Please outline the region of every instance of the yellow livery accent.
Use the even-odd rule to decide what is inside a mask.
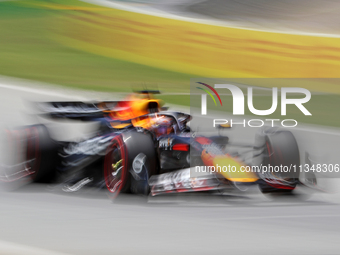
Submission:
[[[215,171],[220,173],[221,174],[227,179],[234,182],[254,182],[259,179],[258,178],[254,173],[250,172],[242,171],[241,167],[245,165],[240,162],[239,162],[234,158],[227,156],[218,156],[213,159],[213,164],[215,167]]]

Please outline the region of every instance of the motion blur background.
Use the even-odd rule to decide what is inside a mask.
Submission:
[[[301,119],[302,130],[298,131],[306,147],[314,148],[314,153],[325,157],[332,163],[338,162],[340,86],[339,76],[340,60],[340,1],[332,0],[143,0],[137,1],[79,0],[0,0],[0,127],[36,122],[24,112],[27,108],[22,99],[35,100],[66,100],[116,99],[133,90],[143,88],[159,89],[163,92],[159,97],[172,104],[175,109],[187,110],[190,103],[190,79],[200,77],[221,77],[227,82],[268,88],[294,86],[301,77],[302,86],[312,92],[312,101],[307,105],[314,117]],[[340,207],[338,194],[316,195],[309,201],[294,200],[272,201],[255,192],[249,197],[233,196],[226,200],[187,196],[153,200],[149,204],[136,200],[112,204],[105,199],[86,196],[68,196],[46,192],[49,188],[38,186],[7,192],[4,188],[0,195],[0,254],[73,254],[156,253],[187,253],[204,254],[208,252],[240,254],[290,253],[297,254],[339,254],[340,247],[337,239]],[[90,128],[77,124],[73,132],[60,134],[76,137]],[[338,180],[333,180],[330,191],[338,191]],[[269,102],[264,96],[260,103],[265,108]],[[227,237],[223,242],[215,239]],[[237,136],[247,137],[235,131]]]

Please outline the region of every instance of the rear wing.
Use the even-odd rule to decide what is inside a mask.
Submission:
[[[103,117],[116,106],[118,102],[123,102],[121,101],[113,101],[91,102],[79,102],[77,101],[73,102],[68,101],[64,102],[49,102],[35,103],[35,107],[40,111],[42,116],[57,119],[61,119],[66,118],[68,119],[87,120],[91,121],[92,119],[101,118]]]

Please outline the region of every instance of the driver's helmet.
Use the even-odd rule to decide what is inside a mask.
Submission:
[[[174,122],[172,118],[163,115],[159,115],[155,114],[152,118],[153,121],[152,122],[151,130],[154,132],[157,137],[168,134],[173,133],[174,133]]]

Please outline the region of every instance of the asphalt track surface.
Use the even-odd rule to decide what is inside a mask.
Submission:
[[[309,197],[309,190],[300,188],[299,195],[272,200],[262,195],[256,187],[245,194],[232,193],[223,195],[203,194],[192,194],[143,198],[145,197],[126,196],[112,203],[103,192],[96,192],[91,189],[84,189],[77,193],[67,194],[60,191],[60,187],[44,185],[32,185],[19,188],[1,184],[0,189],[0,254],[227,254],[339,254],[340,250],[339,238],[340,204],[339,193],[316,193]],[[24,100],[76,100],[95,97],[100,98],[99,94],[92,95],[88,92],[53,90],[48,90],[37,87],[33,88],[26,84],[22,87],[8,88],[12,85],[7,81],[0,86],[0,114],[1,126],[34,123],[38,121],[26,113],[30,112]],[[80,138],[83,133],[90,132],[95,126],[71,123],[61,123],[55,130],[55,135],[64,138]],[[323,137],[330,135],[323,131],[317,135],[321,142]],[[234,130],[229,135],[236,139],[240,131]],[[328,141],[318,146],[327,146]],[[2,148],[2,157],[6,149]],[[337,139],[335,132],[332,139]]]

